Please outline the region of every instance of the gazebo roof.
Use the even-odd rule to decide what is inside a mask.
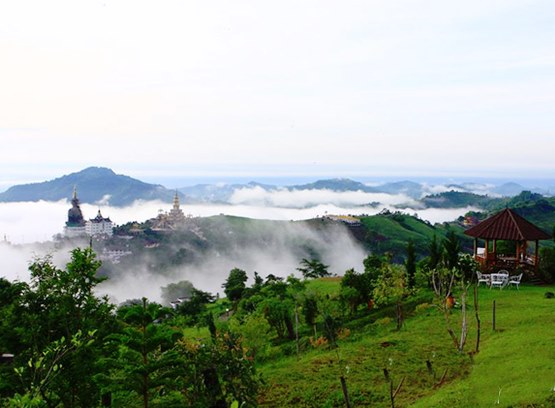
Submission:
[[[475,226],[470,228],[463,233],[476,238],[519,241],[528,241],[550,239],[550,235],[545,232],[519,215],[511,209],[508,208],[487,219]]]

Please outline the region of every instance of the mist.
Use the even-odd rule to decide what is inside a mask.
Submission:
[[[152,269],[146,252],[142,263],[120,273],[98,286],[98,293],[108,295],[114,303],[144,296],[155,301],[160,301],[160,288],[170,283],[188,279],[195,287],[213,293],[222,293],[221,286],[233,267],[244,269],[252,280],[255,270],[263,277],[272,274],[283,277],[293,274],[298,275],[297,268],[301,259],[309,256],[294,246],[296,242],[310,242],[313,247],[318,249],[322,262],[330,266],[329,271],[340,276],[349,268],[362,269],[362,261],[367,254],[351,237],[345,228],[339,225],[330,238],[324,238],[299,223],[289,222],[269,230],[259,232],[261,242],[267,240],[266,244],[254,244],[238,248],[233,244],[234,236],[229,236],[230,251],[214,251],[205,255],[201,261],[172,270],[164,274]],[[181,205],[182,210],[193,219],[224,214],[257,219],[294,221],[318,218],[328,215],[350,214],[355,215],[374,215],[385,209],[413,214],[432,223],[451,221],[470,210],[480,210],[472,207],[457,209],[439,209],[397,208],[402,203],[417,204],[405,195],[370,194],[361,192],[340,193],[316,191],[280,191],[269,193],[255,189],[248,189],[252,191],[239,191],[233,198],[234,204],[213,204]],[[0,276],[12,280],[29,281],[28,268],[33,259],[50,255],[57,267],[64,268],[70,257],[71,247],[60,247],[51,241],[54,235],[63,233],[68,210],[71,206],[67,199],[56,202],[44,202],[0,203]],[[115,224],[120,225],[133,221],[141,222],[157,216],[160,211],[168,211],[172,205],[159,201],[137,201],[131,206],[122,208],[101,204],[81,204],[85,219],[93,218],[100,209],[104,217],[110,217]],[[379,205],[362,205],[371,201],[380,201]]]
[[[259,233],[267,239],[265,243],[237,246],[232,245],[233,237],[229,237],[230,250],[225,253],[214,250],[206,254],[200,262],[171,269],[163,274],[151,268],[147,252],[140,266],[114,276],[99,287],[99,292],[108,295],[114,304],[128,299],[139,298],[143,296],[160,302],[161,293],[160,288],[170,283],[186,280],[190,281],[196,288],[213,293],[223,294],[222,285],[227,278],[231,269],[238,268],[245,270],[249,278],[248,284],[252,284],[255,270],[262,278],[272,274],[281,278],[290,275],[301,276],[297,270],[303,257],[310,257],[297,247],[295,242],[307,242],[321,254],[321,261],[329,266],[328,271],[333,274],[342,275],[347,269],[354,268],[360,271],[363,267],[362,261],[367,255],[366,251],[353,239],[347,229],[341,225],[333,227],[328,235],[324,237],[303,225],[287,222],[283,226],[271,229],[263,228]]]
[[[361,191],[342,191],[340,192],[327,189],[308,189],[296,190],[280,189],[268,191],[256,185],[255,187],[243,188],[236,190],[230,199],[230,203],[236,205],[241,204],[245,205],[271,207],[280,207],[299,209],[321,205],[333,205],[338,207],[364,205],[371,203],[379,203],[383,205],[391,205],[418,206],[417,202],[406,195],[402,194],[372,193]]]
[[[413,214],[432,223],[451,221],[471,210],[479,211],[477,207],[470,207],[450,209],[426,209],[418,208],[418,203],[403,195],[373,194],[358,192],[334,193],[325,200],[326,195],[314,190],[307,190],[312,193],[295,192],[288,194],[280,192],[273,195],[262,193],[257,199],[251,190],[248,194],[248,198],[235,198],[236,204],[198,204],[181,206],[184,213],[193,217],[204,217],[222,214],[258,219],[277,220],[304,220],[330,215],[348,214],[355,215],[374,215],[385,209]],[[30,202],[0,203],[0,240],[6,240],[14,244],[42,242],[50,241],[55,234],[63,233],[63,228],[67,219],[67,212],[71,205],[66,199],[56,202]],[[81,208],[86,219],[95,217],[99,209],[104,217],[109,217],[117,226],[134,221],[141,222],[157,216],[160,211],[169,211],[171,204],[159,201],[137,201],[130,207],[116,207],[105,205],[81,204]],[[405,202],[412,205],[399,206]],[[365,201],[366,205],[356,204]],[[370,206],[369,202],[379,203]]]

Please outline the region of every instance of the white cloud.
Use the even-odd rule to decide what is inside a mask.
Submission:
[[[131,298],[147,297],[154,300],[160,300],[160,287],[184,279],[190,280],[197,287],[214,293],[221,292],[221,285],[233,267],[245,269],[251,277],[255,270],[263,276],[273,273],[278,276],[286,276],[295,272],[300,260],[292,253],[290,244],[292,236],[302,237],[321,250],[323,262],[331,266],[329,271],[340,274],[350,268],[362,269],[362,260],[367,254],[340,226],[333,236],[333,240],[328,240],[295,223],[284,223],[268,232],[274,237],[272,249],[256,247],[242,247],[227,255],[210,254],[198,265],[176,269],[169,274],[163,276],[148,269],[148,265],[122,274],[99,286],[99,294],[108,294],[115,303]],[[70,204],[66,201],[55,202],[21,203],[0,203],[0,233],[5,234],[12,243],[17,244],[49,240],[51,236],[62,231]],[[382,206],[375,207],[359,206],[347,207],[334,204],[321,204],[306,208],[288,208],[284,207],[240,204],[236,205],[182,205],[183,211],[194,216],[233,215],[261,219],[286,220],[304,220],[328,215],[351,214],[375,214],[382,210]],[[56,248],[52,243],[45,242],[40,244],[11,245],[0,242],[0,276],[25,281],[29,279],[28,264],[37,256],[41,257],[52,253],[55,265],[63,268],[69,260],[69,248]],[[142,221],[156,216],[159,210],[168,211],[170,204],[155,202],[136,202],[132,207],[118,208],[105,206],[101,208],[102,214],[121,224],[131,221]],[[403,210],[410,214],[416,213],[422,218],[434,223],[452,220],[470,209],[432,209],[416,211],[410,207]],[[277,197],[269,197],[284,204],[298,199],[297,191]],[[86,218],[95,216],[98,206],[83,204],[82,209]],[[369,198],[365,195],[332,195],[333,200]],[[306,202],[317,199],[324,200],[321,195],[311,192],[306,197],[300,196]],[[384,206],[392,210],[397,210],[384,203]],[[393,197],[392,202],[400,198]]]
[[[393,205],[406,204],[407,206],[415,204],[414,200],[403,194],[393,195],[382,193],[369,193],[361,191],[352,191],[338,192],[326,189],[317,189],[289,190],[284,188],[276,190],[268,191],[258,186],[246,188],[236,189],[229,201],[235,205],[246,205],[276,207],[295,208],[301,209],[307,207],[312,207],[320,205],[333,205],[339,207],[365,205],[376,202],[385,205]]]

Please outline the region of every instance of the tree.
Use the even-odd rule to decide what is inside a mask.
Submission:
[[[437,267],[441,260],[441,249],[438,243],[436,235],[434,234],[428,246],[429,258],[429,265],[428,265],[430,269],[434,269]]]
[[[30,266],[31,276],[30,284],[24,287],[14,306],[10,327],[17,343],[17,348],[11,351],[16,355],[14,366],[30,368],[19,372],[19,377],[28,390],[36,384],[36,374],[42,372],[33,369],[33,363],[29,366],[29,362],[47,361],[50,356],[59,355],[54,366],[58,367],[55,376],[48,376],[48,386],[40,388],[41,397],[51,406],[62,405],[66,407],[95,406],[100,397],[100,390],[92,379],[99,369],[95,365],[104,337],[114,330],[115,320],[112,313],[113,307],[106,298],[95,297],[94,288],[103,280],[95,276],[100,264],[91,248],[82,249],[76,248],[71,253],[71,259],[64,270],[55,267],[50,257],[36,258]],[[94,342],[87,341],[78,347],[68,347],[94,331]],[[56,354],[55,350],[63,350],[61,354]]]
[[[177,306],[177,313],[186,317],[187,319],[187,323],[193,325],[198,323],[207,310],[206,305],[213,302],[215,298],[212,294],[193,288],[189,299],[182,302]]]
[[[452,269],[458,267],[459,254],[461,251],[460,243],[454,231],[453,230],[449,230],[446,235],[446,237],[443,241],[444,258],[444,262],[447,268]]]
[[[329,276],[331,275],[328,271],[328,265],[325,265],[317,259],[309,259],[303,258],[300,264],[301,266],[295,269],[301,272],[305,279],[314,279]]]
[[[363,261],[365,272],[369,272],[372,270],[378,270],[384,265],[385,261],[382,257],[375,255],[371,255],[370,253]]]
[[[457,268],[439,267],[431,271],[432,284],[435,295],[437,306],[443,313],[448,332],[455,346],[460,353],[464,350],[468,330],[466,316],[466,302],[468,286],[464,281],[464,277]],[[454,303],[453,290],[456,284],[460,284],[461,290],[460,294],[461,300],[461,335],[459,340],[452,327],[450,319],[452,303]]]
[[[231,331],[240,337],[246,353],[254,359],[262,357],[263,359],[266,354],[266,350],[270,347],[270,332],[271,328],[268,322],[261,313],[256,312],[250,314],[244,318],[242,322],[235,318],[230,319],[230,327]]]
[[[361,304],[367,304],[370,300],[373,288],[373,274],[372,276],[373,269],[361,274],[351,268],[345,272],[341,282],[341,297],[350,305],[351,313],[354,313]]]
[[[220,332],[214,338],[212,344],[189,339],[182,339],[177,343],[176,348],[184,362],[185,374],[184,372],[182,394],[185,400],[184,406],[195,408],[211,407],[216,408],[228,408],[234,401],[238,401],[241,407],[249,408],[257,406],[256,398],[260,382],[255,369],[254,362],[246,356],[246,351],[243,347],[240,336],[232,332]]]
[[[416,264],[416,259],[415,246],[412,240],[410,240],[407,245],[407,256],[405,266],[407,272],[408,282],[408,288],[415,288]]]
[[[170,308],[165,308],[158,304],[149,302],[143,297],[142,303],[123,307],[118,310],[118,316],[124,324],[122,331],[112,335],[110,339],[117,350],[114,357],[105,361],[105,365],[109,368],[109,375],[98,375],[97,380],[103,383],[106,388],[112,390],[127,390],[135,392],[142,400],[144,408],[148,408],[152,399],[159,395],[161,390],[170,391],[179,389],[178,379],[181,362],[173,347],[176,341],[181,337],[181,333],[163,322],[171,313]]]
[[[291,299],[280,299],[276,297],[270,297],[261,302],[261,309],[270,326],[274,328],[279,338],[286,338],[293,339],[295,338],[295,334],[293,322],[292,311],[294,309],[294,305]]]
[[[317,337],[316,326],[316,319],[319,312],[317,295],[314,292],[305,296],[304,299],[303,306],[302,310],[304,317],[306,323],[313,328],[315,338]]]
[[[246,272],[238,268],[233,268],[230,272],[228,277],[226,281],[222,286],[227,297],[231,302],[235,302],[240,300],[246,287],[246,282],[248,278]]]
[[[192,283],[186,280],[183,280],[176,283],[171,283],[161,288],[161,295],[163,304],[168,305],[173,301],[176,301],[177,299],[191,296],[194,289],[194,287]]]
[[[400,265],[392,265],[390,264],[383,267],[381,275],[376,281],[376,285],[373,292],[375,301],[379,305],[387,305],[394,304],[396,308],[396,322],[397,329],[401,329],[403,322],[402,302],[410,293],[408,286],[406,269]]]

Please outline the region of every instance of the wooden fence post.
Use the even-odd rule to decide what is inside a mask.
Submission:
[[[351,408],[351,406],[349,398],[348,391],[345,378],[344,376],[341,376],[340,379],[343,393],[345,402],[347,408]]]

